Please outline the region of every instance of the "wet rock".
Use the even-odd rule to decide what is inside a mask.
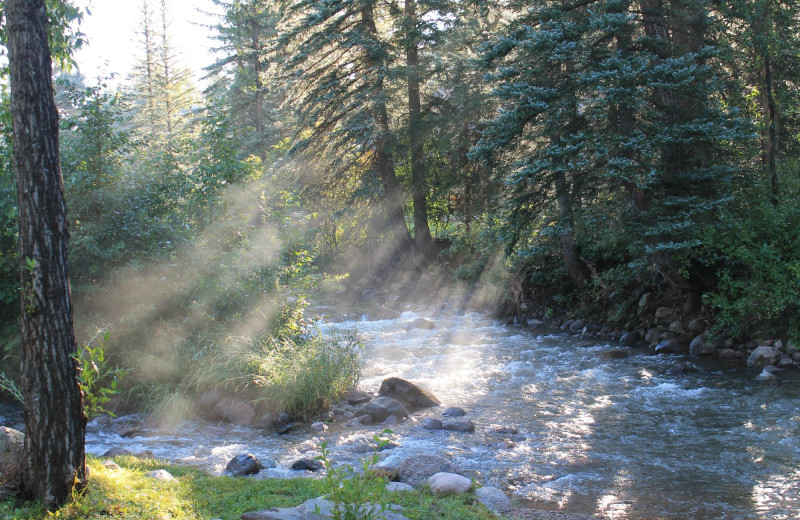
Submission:
[[[401,420],[396,416],[395,415],[391,415],[379,424],[388,426],[400,424]]]
[[[433,494],[439,496],[459,495],[468,492],[472,485],[472,481],[468,478],[454,473],[444,472],[440,472],[433,475],[427,479],[427,483],[430,487]]]
[[[275,431],[280,435],[285,435],[304,426],[304,423],[292,422],[281,422],[276,426]]]
[[[401,418],[408,418],[408,412],[401,402],[391,397],[378,397],[365,404],[358,409],[354,414],[359,418],[364,415],[370,415],[370,423],[378,423],[384,421],[391,415]]]
[[[645,338],[645,342],[649,345],[653,345],[657,344],[660,340],[660,330],[657,328],[652,328],[647,331]]]
[[[291,470],[300,471],[306,471],[315,472],[323,469],[325,467],[321,461],[307,458],[296,460],[290,467]]]
[[[335,415],[333,411],[329,410],[321,414],[320,415],[318,419],[322,422],[333,422],[335,419]]]
[[[576,320],[570,325],[569,330],[572,332],[579,332],[588,324],[588,320],[583,319],[579,319],[577,320]]]
[[[499,450],[514,449],[518,444],[509,440],[504,440],[497,442],[490,444],[490,447]]]
[[[476,499],[489,509],[495,511],[508,511],[512,509],[512,505],[510,499],[506,496],[504,492],[497,488],[486,486],[476,489],[474,492]]]
[[[429,418],[424,418],[421,422],[422,427],[427,430],[438,430],[442,428],[442,421],[437,419],[428,417]]]
[[[771,372],[764,370],[754,379],[757,381],[772,381],[777,380],[777,376]]]
[[[794,366],[794,361],[791,356],[786,354],[782,354],[776,363],[777,368],[789,368]]]
[[[467,414],[462,408],[458,407],[447,407],[442,413],[443,416],[451,418],[461,417]]]
[[[567,320],[561,325],[560,330],[564,331],[568,331],[572,325],[575,321],[574,319],[569,319],[571,320]]]
[[[121,437],[129,438],[138,436],[142,430],[142,425],[138,423],[126,423],[119,426],[115,428],[115,432]]]
[[[470,420],[454,420],[442,423],[442,430],[455,431],[466,433],[475,432],[475,424]]]
[[[669,375],[683,375],[696,372],[699,370],[695,365],[690,362],[686,361],[681,363],[675,364],[665,372]]]
[[[372,416],[368,414],[364,414],[357,417],[356,416],[356,421],[363,425],[367,425],[372,424],[373,420]]]
[[[524,442],[528,439],[525,435],[515,434],[509,436],[509,440],[519,443]]]
[[[695,337],[691,342],[689,346],[689,352],[691,355],[698,356],[712,355],[718,353],[719,343],[709,338],[706,332]]]
[[[20,489],[24,459],[23,455],[24,445],[24,434],[16,429],[0,426],[0,497],[11,495],[16,495]]]
[[[403,328],[408,331],[415,329],[422,329],[427,330],[434,329],[435,325],[433,321],[423,318],[416,318],[416,319],[406,324]]]
[[[225,471],[231,473],[232,476],[237,476],[254,475],[259,473],[264,468],[260,461],[252,454],[241,454],[234,457],[226,466]]]
[[[640,341],[641,337],[639,331],[629,331],[623,333],[619,339],[619,343],[624,346],[634,346]]]
[[[774,364],[778,360],[780,353],[778,350],[771,346],[759,346],[752,352],[748,358],[747,363],[748,366],[757,368],[761,368],[765,366]]]
[[[87,425],[87,429],[99,430],[111,427],[113,423],[113,421],[111,417],[107,415],[102,415],[91,420]]]
[[[544,321],[537,319],[528,319],[526,323],[528,327],[533,328],[541,328],[545,326],[546,325]]]
[[[346,391],[344,395],[344,399],[351,405],[358,405],[363,404],[371,400],[372,396],[365,392],[359,389],[351,388]]]
[[[686,328],[687,332],[692,335],[698,335],[705,331],[705,326],[701,320],[697,319],[692,319],[688,324]]]
[[[100,456],[107,458],[112,458],[120,456],[133,456],[133,454],[128,450],[124,448],[120,447],[112,447]]]
[[[144,474],[146,477],[151,478],[156,480],[167,481],[177,481],[177,479],[170,473],[167,470],[161,469],[153,471]]]
[[[508,426],[501,426],[493,429],[494,432],[502,434],[514,434],[514,435],[518,434],[518,429],[514,427]]]
[[[674,314],[673,308],[665,307],[658,307],[655,312],[655,319],[660,323],[666,324],[670,322]]]
[[[391,398],[399,402],[407,410],[414,411],[425,408],[438,406],[442,403],[431,393],[408,381],[394,377],[386,379],[382,382],[378,393],[381,398]],[[375,419],[375,415],[368,412],[364,413],[370,413]],[[398,414],[393,414],[399,417],[402,417]],[[407,414],[403,416],[407,418]]]
[[[415,488],[411,485],[400,482],[389,482],[386,487],[387,492],[401,492],[414,491]]]
[[[600,356],[603,359],[610,360],[619,359],[623,359],[629,357],[629,352],[624,350],[616,349],[612,349],[614,350],[606,351],[602,352]]]
[[[681,322],[677,320],[676,320],[671,323],[670,324],[668,330],[674,334],[679,335],[683,334],[684,330],[684,328]]]
[[[437,473],[442,472],[450,472],[454,473],[458,471],[456,466],[451,462],[445,458],[437,455],[427,454],[417,454],[409,457],[402,461],[397,470],[399,481],[416,487],[425,482],[428,478]]]
[[[328,426],[322,422],[313,422],[309,427],[311,431],[320,433],[328,430]]]
[[[657,344],[654,350],[655,354],[684,354],[688,350],[685,342],[678,338],[674,338],[668,339],[662,341]]]

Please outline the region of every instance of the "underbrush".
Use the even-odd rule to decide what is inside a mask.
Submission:
[[[318,479],[257,479],[210,476],[194,469],[169,466],[162,461],[122,457],[115,459],[122,469],[106,468],[99,459],[89,457],[87,462],[91,475],[88,487],[59,511],[49,514],[39,505],[28,503],[16,503],[12,500],[0,500],[0,518],[20,520],[40,520],[48,518],[60,518],[65,520],[94,519],[134,520],[149,519],[190,520],[217,518],[223,520],[238,520],[244,512],[281,507],[294,507],[309,499],[319,497],[326,492],[326,482]],[[405,516],[412,520],[423,520],[434,518],[445,520],[487,520],[497,518],[476,501],[471,494],[454,497],[435,497],[426,491],[397,493],[391,494],[382,489],[378,498],[380,503],[391,503],[401,505]],[[174,482],[155,480],[146,476],[146,472],[165,468],[178,479]]]

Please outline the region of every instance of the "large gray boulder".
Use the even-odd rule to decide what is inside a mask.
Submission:
[[[431,476],[427,481],[433,494],[439,496],[457,495],[466,493],[472,487],[472,481],[468,478],[454,473],[444,472],[440,472]]]
[[[510,500],[502,490],[492,487],[485,486],[479,488],[474,491],[474,494],[478,501],[485,505],[489,509],[496,511],[507,511],[512,509],[512,505]]]
[[[420,409],[434,407],[442,404],[433,394],[406,380],[394,377],[386,379],[382,382],[378,393],[380,397],[389,397],[398,401],[408,410],[413,412]]]
[[[361,417],[367,415],[370,417],[370,423],[379,423],[385,421],[388,417],[393,415],[400,419],[408,417],[408,412],[401,402],[391,397],[378,397],[361,406],[355,413],[355,417]]]
[[[24,434],[17,430],[10,428],[0,426],[0,497],[16,495],[19,490],[23,460]]]
[[[429,454],[417,454],[406,458],[399,466],[397,472],[399,481],[416,487],[425,482],[433,475],[437,473],[444,472],[457,473],[458,469],[452,462],[441,456]]]
[[[759,346],[752,352],[747,361],[748,366],[756,368],[762,368],[768,365],[773,365],[779,358],[781,353],[778,350],[771,346]]]
[[[691,355],[698,356],[712,355],[717,353],[719,346],[718,342],[710,339],[706,332],[695,337],[691,342],[689,346],[689,352]]]

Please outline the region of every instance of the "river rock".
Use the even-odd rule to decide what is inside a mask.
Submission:
[[[605,351],[600,354],[600,357],[607,360],[622,359],[629,357],[629,352],[621,349],[613,349],[609,351]]]
[[[379,424],[388,426],[400,424],[401,420],[396,416],[394,415],[390,415],[383,421]]]
[[[560,330],[565,331],[570,330],[571,325],[577,320],[571,319],[567,320],[561,325]]]
[[[634,346],[640,341],[641,337],[639,331],[629,331],[623,333],[619,339],[619,343],[624,346]]]
[[[467,414],[462,408],[458,407],[447,407],[442,413],[443,416],[451,418],[461,417]]]
[[[511,434],[515,435],[519,433],[517,428],[509,426],[501,426],[493,429],[494,432],[502,434]]]
[[[12,495],[16,495],[19,491],[19,487],[21,483],[23,459],[24,441],[24,434],[17,430],[8,427],[0,426],[0,497]]]
[[[400,482],[389,482],[386,487],[387,492],[401,492],[414,491],[415,489],[414,487],[408,484]]]
[[[666,339],[658,343],[653,351],[657,354],[682,354],[687,352],[686,343],[678,338],[674,338],[670,339]]]
[[[433,475],[427,479],[427,483],[430,487],[433,494],[439,496],[459,495],[467,492],[472,487],[472,481],[465,477],[454,473],[444,472],[440,472]]]
[[[655,312],[655,316],[656,320],[665,325],[670,322],[674,314],[673,308],[665,307],[658,307]]]
[[[428,417],[421,420],[421,424],[424,429],[429,430],[438,430],[442,428],[442,421],[438,419]]]
[[[177,481],[177,479],[170,473],[167,470],[161,469],[153,471],[144,474],[146,477],[151,478],[156,480],[167,481]]]
[[[419,329],[430,330],[435,328],[435,325],[433,321],[423,318],[416,318],[416,319],[406,324],[403,328],[408,331],[415,329]]]
[[[773,381],[777,379],[777,376],[773,373],[766,370],[764,370],[754,379],[757,381]]]
[[[425,482],[428,478],[437,473],[442,472],[457,472],[457,467],[451,462],[445,458],[437,455],[427,454],[417,454],[409,457],[402,461],[398,468],[397,472],[399,481],[416,487]]]
[[[508,511],[512,509],[512,505],[510,500],[503,491],[497,488],[485,486],[477,489],[474,492],[475,498],[489,509],[495,511]]]
[[[794,361],[791,356],[786,354],[782,354],[776,363],[777,368],[789,368],[794,366]]]
[[[698,319],[693,319],[688,323],[686,328],[688,333],[693,335],[697,335],[702,333],[706,329],[702,321]]]
[[[241,454],[234,457],[226,466],[225,471],[230,472],[232,476],[241,476],[258,474],[264,467],[258,459],[253,454]]]
[[[695,365],[687,361],[674,365],[665,372],[669,375],[684,375],[689,373],[693,373],[698,371],[698,369]]]
[[[394,415],[399,418],[408,418],[408,412],[401,402],[390,397],[378,397],[360,407],[354,414],[360,418],[365,415],[369,415],[369,422],[364,424],[378,423],[387,419],[390,415]]]
[[[533,328],[541,328],[545,326],[546,325],[544,321],[538,319],[532,318],[533,319],[528,319],[526,323],[528,327]]]
[[[319,421],[312,423],[309,427],[310,430],[314,432],[320,433],[328,430],[328,426],[324,423]]]
[[[475,424],[470,420],[454,420],[442,423],[442,430],[455,431],[466,433],[475,432]]]
[[[717,356],[721,359],[738,359],[744,357],[744,353],[730,348],[726,348],[718,351]]]
[[[345,391],[344,398],[350,405],[358,405],[363,404],[371,400],[372,396],[365,392],[361,390],[355,388],[351,388]]]
[[[589,320],[581,319],[576,319],[569,327],[569,331],[574,332],[579,332],[587,325],[588,321]]]
[[[652,328],[647,331],[645,337],[645,341],[649,346],[656,345],[660,340],[660,330],[657,328]]]
[[[678,320],[676,320],[671,323],[670,324],[668,330],[673,333],[677,335],[679,335],[683,334],[684,330],[683,324]]]
[[[414,411],[425,408],[438,406],[442,403],[431,393],[408,381],[395,377],[391,377],[386,379],[382,382],[378,393],[380,397],[386,397],[394,399],[400,402],[407,410]]]
[[[689,354],[696,356],[712,355],[717,353],[719,345],[717,341],[711,340],[706,333],[702,333],[694,338],[689,345]]]
[[[290,467],[291,470],[300,471],[306,471],[315,472],[323,469],[325,467],[321,461],[307,458],[296,460]]]
[[[778,350],[771,346],[759,346],[752,352],[747,361],[748,366],[757,368],[761,368],[765,366],[774,364],[779,359],[780,353]]]
[[[120,456],[133,456],[133,454],[128,450],[124,448],[115,446],[111,448],[100,456],[107,458],[112,458]]]

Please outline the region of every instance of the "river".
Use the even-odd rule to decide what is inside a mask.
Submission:
[[[701,369],[690,375],[666,375],[668,368],[685,359],[675,356],[651,356],[645,351],[557,334],[541,334],[497,322],[481,314],[415,308],[394,319],[369,321],[367,317],[319,325],[325,333],[357,333],[365,346],[365,368],[361,388],[375,392],[384,378],[391,376],[406,378],[433,392],[446,406],[460,406],[478,427],[474,433],[423,430],[419,421],[426,416],[440,417],[441,408],[422,411],[403,424],[392,427],[392,438],[399,446],[381,453],[381,465],[394,466],[413,453],[437,453],[449,458],[487,484],[504,488],[530,507],[600,513],[609,519],[800,519],[800,371],[781,372],[777,382],[757,382],[753,371],[712,361],[694,361]],[[86,451],[98,455],[116,445],[135,452],[147,449],[159,457],[221,473],[231,456],[248,451],[263,460],[275,460],[277,467],[263,471],[261,477],[296,476],[288,467],[296,458],[317,454],[320,442],[327,441],[333,461],[353,463],[363,454],[365,444],[381,428],[335,424],[325,433],[302,431],[281,436],[264,434],[251,428],[184,423],[178,431],[146,430],[140,435],[125,439],[105,428],[89,428]],[[520,432],[508,449],[495,446],[510,436],[493,432],[496,426],[513,426]],[[431,330],[404,330],[404,325],[418,317],[432,318],[436,326]]]

